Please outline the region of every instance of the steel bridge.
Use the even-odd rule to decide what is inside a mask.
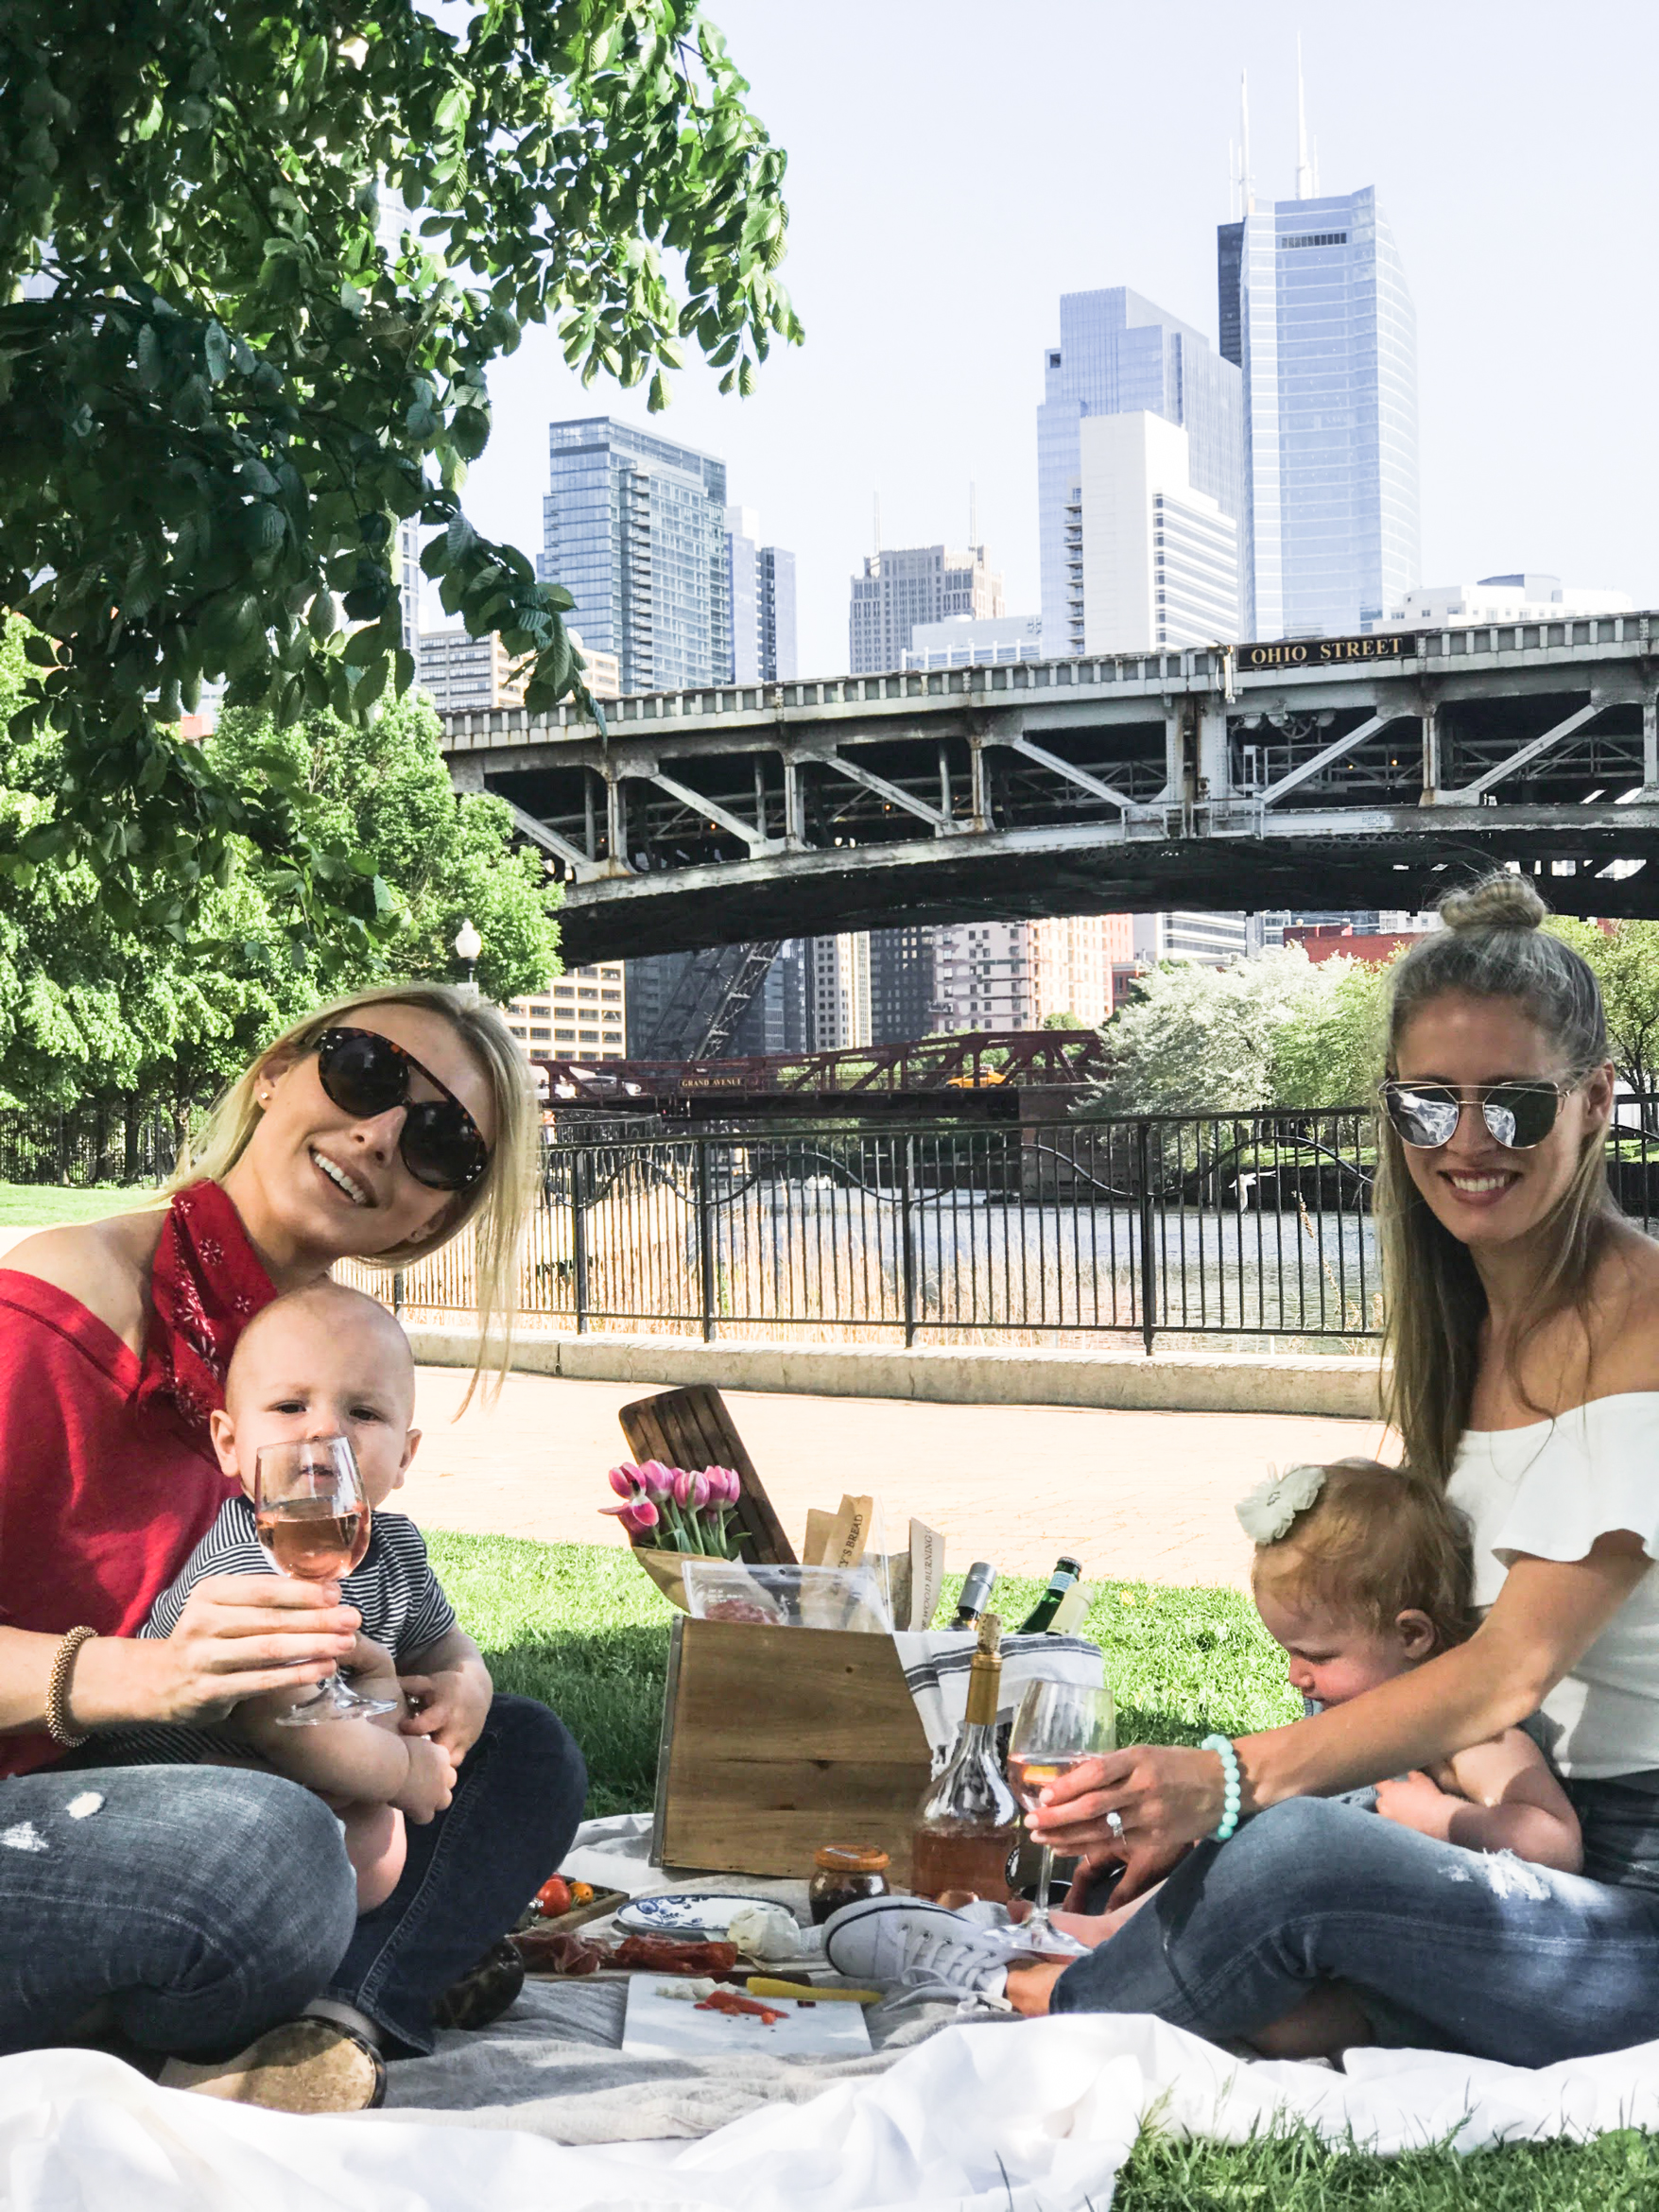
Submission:
[[[1550,904],[1568,913],[1659,917],[1659,613],[1460,628],[1391,637],[1209,648],[640,695],[608,704],[605,731],[562,708],[544,717],[511,708],[445,716],[445,752],[457,787],[497,792],[565,877],[564,943],[573,961],[916,923],[1155,908],[1418,907],[1455,874],[1511,860],[1542,878]]]

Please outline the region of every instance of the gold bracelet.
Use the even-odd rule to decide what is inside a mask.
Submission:
[[[67,1713],[68,1695],[77,1658],[83,1645],[96,1637],[98,1631],[83,1624],[64,1634],[55,1655],[49,1678],[45,1702],[45,1727],[53,1741],[65,1749],[78,1748],[89,1739],[89,1732],[77,1733],[72,1729]]]

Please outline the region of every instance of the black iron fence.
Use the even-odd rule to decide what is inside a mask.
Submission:
[[[523,1287],[525,1311],[567,1328],[939,1342],[1054,1342],[1193,1334],[1336,1339],[1372,1338],[1381,1323],[1370,1207],[1373,1157],[1368,1115],[1344,1111],[1074,1121],[1025,1127],[790,1128],[786,1132],[623,1136],[549,1146]],[[396,1301],[412,1315],[466,1313],[474,1307],[471,1250],[462,1238],[399,1277]]]
[[[1260,1337],[1326,1346],[1375,1338],[1381,1323],[1380,1283],[1371,1210],[1375,1145],[1369,1113],[1348,1109],[942,1127],[937,1121],[864,1130],[840,1125],[717,1133],[606,1132],[548,1145],[519,1289],[525,1319],[561,1328],[917,1343],[1083,1344],[1115,1338]],[[0,1181],[159,1180],[174,1164],[171,1123],[145,1123],[136,1132],[80,1115],[59,1122],[0,1115]],[[411,1317],[464,1317],[475,1311],[472,1242],[466,1235],[394,1278],[365,1267],[341,1270]],[[1622,1099],[1607,1158],[1615,1197],[1650,1232],[1659,1220],[1659,1100]]]
[[[160,1183],[173,1172],[178,1153],[178,1129],[170,1116],[129,1113],[119,1101],[91,1102],[70,1111],[0,1113],[0,1183],[74,1187]]]

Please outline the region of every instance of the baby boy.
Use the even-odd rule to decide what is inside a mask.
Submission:
[[[123,1731],[123,1754],[133,1758],[190,1762],[254,1759],[318,1791],[340,1816],[357,1879],[360,1912],[389,1896],[404,1868],[406,1818],[423,1824],[448,1805],[457,1768],[483,1728],[492,1697],[492,1681],[475,1643],[458,1627],[412,1521],[382,1508],[402,1481],[415,1451],[413,1363],[405,1334],[391,1313],[361,1293],[327,1280],[274,1300],[248,1323],[226,1375],[226,1408],[212,1416],[213,1442],[224,1472],[241,1481],[172,1584],[156,1601],[142,1634],[161,1638],[173,1632],[194,1585],[209,1576],[274,1570],[257,1543],[251,1499],[258,1450],[277,1442],[338,1435],[352,1443],[373,1522],[364,1561],[339,1583],[340,1599],[361,1615],[361,1632],[347,1668],[356,1687],[396,1702],[389,1715],[285,1726],[280,1716],[315,1695],[314,1685],[247,1698],[217,1724]]]

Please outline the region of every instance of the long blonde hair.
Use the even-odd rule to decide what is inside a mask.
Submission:
[[[408,1007],[439,1015],[450,1025],[482,1068],[489,1083],[494,1112],[495,1136],[485,1174],[455,1201],[438,1234],[375,1255],[362,1263],[389,1273],[427,1257],[472,1223],[479,1344],[472,1391],[487,1363],[498,1380],[508,1368],[519,1294],[521,1252],[536,1188],[540,1123],[533,1084],[524,1054],[494,1006],[441,983],[412,982],[371,986],[312,1011],[274,1039],[216,1100],[184,1149],[166,1187],[169,1193],[203,1177],[220,1182],[243,1155],[261,1118],[258,1082],[272,1060],[303,1052],[320,1031],[377,1007]]]
[[[1402,1140],[1382,1112],[1377,1113],[1378,1174],[1375,1213],[1386,1298],[1385,1350],[1393,1362],[1386,1394],[1389,1417],[1404,1438],[1406,1460],[1416,1472],[1443,1483],[1449,1477],[1472,1405],[1487,1297],[1469,1250],[1440,1223],[1411,1179]],[[1397,1073],[1397,1049],[1404,1030],[1427,1003],[1449,994],[1514,1001],[1536,1025],[1574,1076],[1586,1075],[1609,1057],[1599,986],[1584,959],[1563,942],[1539,928],[1549,910],[1529,882],[1506,871],[1446,896],[1439,907],[1444,927],[1424,938],[1397,962],[1391,978],[1388,1073]],[[1518,1390],[1520,1351],[1544,1324],[1564,1311],[1587,1312],[1590,1281],[1619,1217],[1607,1182],[1601,1129],[1587,1134],[1573,1178],[1547,1219],[1551,1255],[1508,1349],[1509,1372]]]

